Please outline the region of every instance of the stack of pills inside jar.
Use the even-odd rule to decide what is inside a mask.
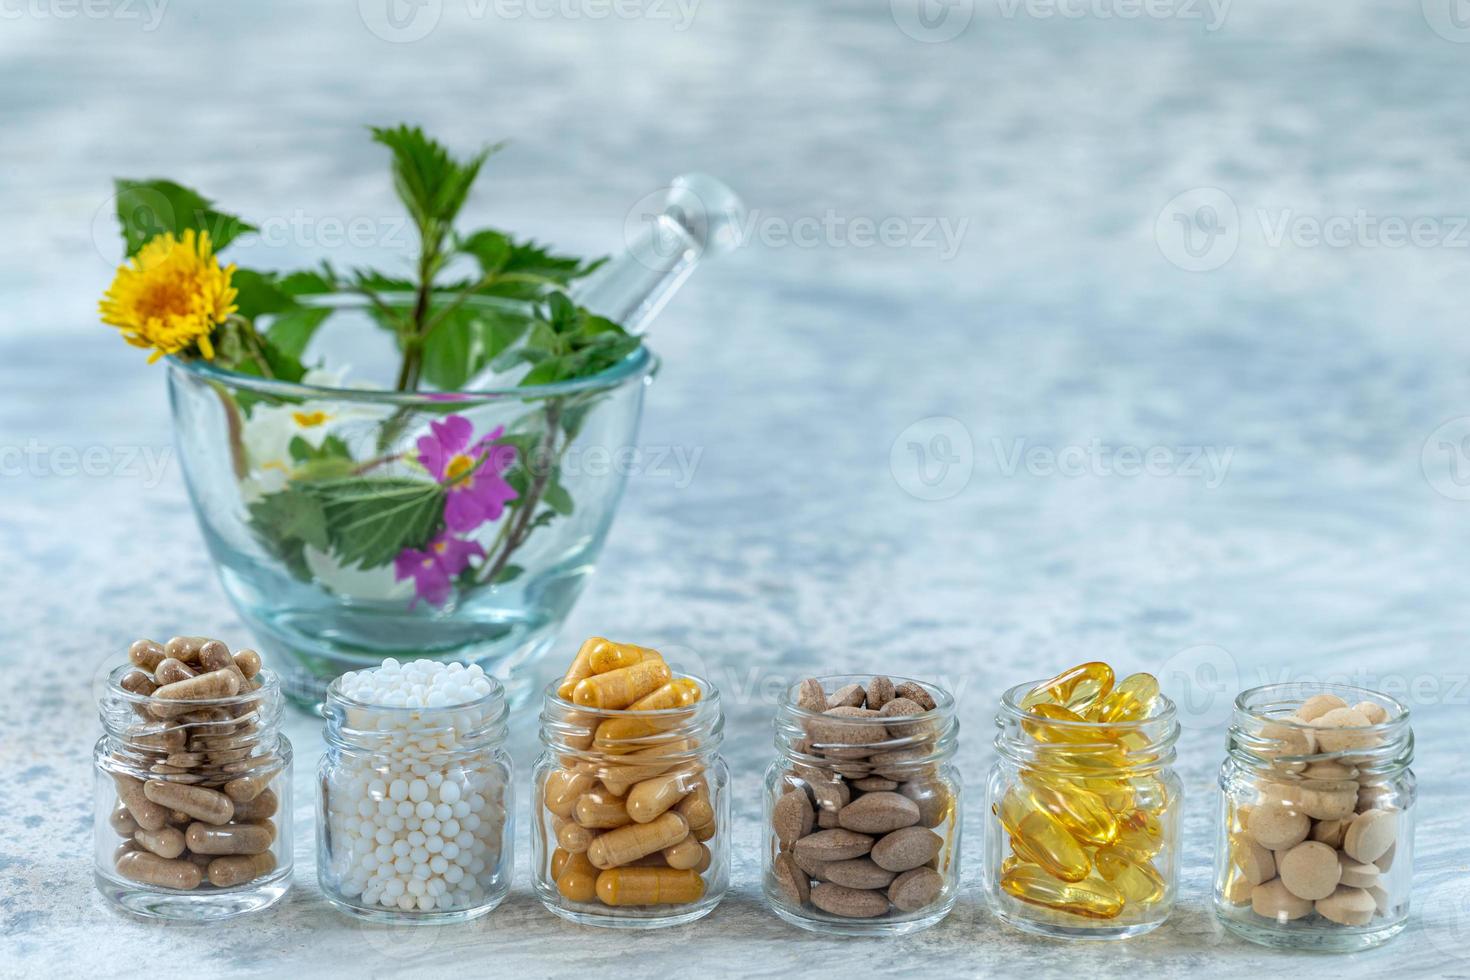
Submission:
[[[997,748],[1001,757],[991,780],[990,879],[1000,915],[1012,924],[1049,935],[1124,938],[1158,926],[1173,907],[1180,789],[1169,767],[1178,730],[1174,710],[1153,676],[1139,672],[1117,681],[1110,665],[1093,661],[1069,668],[1051,679],[1007,692],[998,721]]]
[[[709,912],[723,895],[727,873],[722,819],[725,769],[717,754],[723,725],[716,692],[695,678],[676,675],[656,650],[595,637],[585,642],[562,680],[548,695],[543,707],[542,739],[548,750],[537,770],[537,888],[548,909],[585,924],[653,927],[689,921]]]
[[[223,641],[199,636],[175,636],[163,644],[142,638],[129,647],[130,666],[114,670],[98,707],[106,733],[96,749],[98,772],[108,777],[99,792],[98,813],[106,815],[106,827],[124,840],[108,856],[98,855],[98,880],[108,898],[140,914],[174,918],[218,918],[269,905],[285,893],[290,873],[290,826],[275,823],[279,808],[289,803],[290,745],[277,729],[282,704],[274,676],[262,669],[260,656],[250,649],[232,653]],[[201,897],[160,900],[148,896],[148,889],[198,893]],[[228,890],[237,894],[213,899],[208,893]],[[98,846],[109,836],[98,822]]]
[[[1409,812],[1414,798],[1413,776],[1406,770],[1411,741],[1399,706],[1378,694],[1351,704],[1337,693],[1320,693],[1297,701],[1261,699],[1256,690],[1243,695],[1232,732],[1232,751],[1224,769],[1225,808],[1222,845],[1217,858],[1216,906],[1225,923],[1253,940],[1284,946],[1353,949],[1378,943],[1399,929],[1407,913]]]
[[[502,749],[506,707],[500,686],[477,666],[421,660],[402,665],[389,658],[377,669],[346,673],[331,685],[326,706],[328,751],[323,760],[318,873],[327,896],[345,910],[371,917],[429,916],[441,922],[485,913],[503,898],[509,886],[507,853],[510,765]]]

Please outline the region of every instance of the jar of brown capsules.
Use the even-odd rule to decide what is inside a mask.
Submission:
[[[176,637],[163,644],[141,639],[131,646],[128,664],[109,672],[97,701],[104,733],[95,746],[94,815],[95,875],[100,894],[123,910],[145,917],[195,921],[221,919],[262,909],[278,901],[288,890],[292,872],[291,797],[292,748],[279,729],[283,703],[277,675],[261,667],[259,655],[247,649],[232,653],[223,642],[201,637]]]

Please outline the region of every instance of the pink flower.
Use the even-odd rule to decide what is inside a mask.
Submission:
[[[518,493],[500,475],[515,461],[515,447],[494,442],[503,435],[504,427],[499,427],[472,445],[473,425],[462,415],[449,415],[444,420],[431,423],[431,434],[420,437],[417,443],[419,460],[433,477],[448,488],[444,521],[451,532],[466,533],[487,522],[499,519],[507,502],[516,498]]]
[[[468,564],[471,557],[484,557],[484,551],[480,544],[455,537],[448,533],[442,533],[421,550],[407,547],[394,558],[395,580],[400,581],[413,577],[416,596],[410,604],[410,610],[421,599],[433,606],[440,607],[447,601],[452,587],[452,581]]]

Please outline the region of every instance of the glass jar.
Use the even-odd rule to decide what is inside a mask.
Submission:
[[[317,878],[326,897],[341,910],[364,919],[396,923],[434,924],[469,920],[491,912],[508,895],[513,867],[513,767],[505,746],[508,706],[503,687],[487,676],[492,690],[479,699],[442,707],[392,707],[358,701],[343,693],[341,677],[331,683],[323,709],[327,748],[318,767]]]
[[[544,748],[533,773],[533,884],[538,897],[551,912],[578,924],[639,929],[677,925],[697,920],[715,909],[727,889],[729,872],[729,773],[719,752],[723,734],[723,718],[718,691],[704,679],[692,677],[702,697],[690,706],[651,711],[597,710],[578,706],[557,696],[557,680],[544,693],[540,735]]]
[[[126,911],[148,917],[197,921],[221,919],[269,907],[284,896],[290,885],[293,856],[291,814],[292,747],[278,728],[283,704],[277,675],[260,669],[243,692],[227,698],[187,701],[164,701],[124,689],[121,681],[138,670],[127,664],[110,672],[97,702],[104,733],[94,748],[94,858],[96,883],[103,896]]]
[[[935,685],[899,677],[891,679],[898,688],[910,683],[928,692],[936,707],[921,714],[895,716],[875,725],[872,716],[843,717],[799,707],[800,685],[788,689],[776,711],[775,738],[778,757],[767,770],[764,783],[763,889],[768,904],[781,919],[809,931],[847,935],[904,935],[939,923],[952,909],[958,896],[962,811],[962,782],[951,761],[959,743],[953,696]],[[868,676],[833,675],[815,679],[828,697],[849,685],[868,686]]]
[[[1413,738],[1407,706],[1381,693],[1346,686],[1283,684],[1253,688],[1237,697],[1219,780],[1221,791],[1215,865],[1214,899],[1217,918],[1230,930],[1255,943],[1281,948],[1347,952],[1378,946],[1404,929],[1409,914],[1416,784],[1412,770]],[[1338,714],[1329,719],[1317,714],[1323,710],[1351,711],[1362,718]],[[1315,723],[1297,718],[1297,711],[1315,718]],[[1333,721],[1356,727],[1334,727]]]
[[[1174,703],[1159,693],[1146,719],[1113,722],[1059,721],[1026,710],[1021,700],[1039,684],[1033,681],[1005,691],[996,720],[996,760],[988,780],[984,884],[999,918],[1022,930],[1057,938],[1119,939],[1146,933],[1163,923],[1172,910],[1177,888],[1182,785],[1172,768],[1179,731]]]

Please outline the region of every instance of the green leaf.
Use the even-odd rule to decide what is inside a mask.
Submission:
[[[231,281],[237,292],[237,306],[240,315],[252,320],[264,315],[281,312],[295,307],[296,303],[291,295],[282,290],[274,274],[248,269],[236,269]]]
[[[516,342],[532,326],[528,316],[507,311],[492,311],[461,307],[447,315],[425,341],[423,357],[423,377],[431,384],[443,391],[457,390]]]
[[[487,229],[477,232],[459,243],[457,250],[473,257],[479,265],[483,275],[501,272],[513,255],[513,246],[509,236],[501,232]]]
[[[524,573],[525,569],[521,566],[514,564],[507,564],[500,571],[492,581],[492,584],[504,584],[512,581],[518,578]]]
[[[366,569],[388,564],[403,548],[424,546],[441,524],[445,499],[444,489],[436,483],[401,477],[346,477],[297,485],[314,495],[322,506],[333,551],[343,564],[357,564]]]
[[[435,224],[445,226],[451,223],[462,207],[483,163],[499,146],[489,147],[464,162],[454,160],[444,146],[428,137],[420,128],[401,125],[394,128],[372,127],[373,139],[389,148],[393,155],[392,168],[395,190],[422,232],[432,231]]]
[[[282,542],[297,540],[323,551],[329,546],[326,516],[322,504],[314,494],[294,487],[289,487],[284,490],[264,496],[249,506],[251,518],[258,530],[263,530],[271,537]]]
[[[208,231],[215,252],[223,251],[238,235],[258,229],[235,216],[214,210],[211,202],[196,192],[171,181],[119,179],[115,181],[117,213],[124,238],[127,257],[132,257],[152,238],[169,231],[180,237],[185,230]]]
[[[338,291],[341,287],[340,281],[329,264],[324,263],[321,272],[307,271],[300,271],[286,275],[279,280],[279,288],[288,295],[294,297],[306,295],[325,295]]]
[[[267,329],[266,336],[274,347],[283,354],[300,360],[318,328],[329,318],[333,310],[325,307],[297,308],[277,315]]]
[[[560,475],[558,470],[552,474],[543,492],[543,500],[553,511],[562,516],[568,516],[573,513],[574,505],[571,495],[559,481]]]

